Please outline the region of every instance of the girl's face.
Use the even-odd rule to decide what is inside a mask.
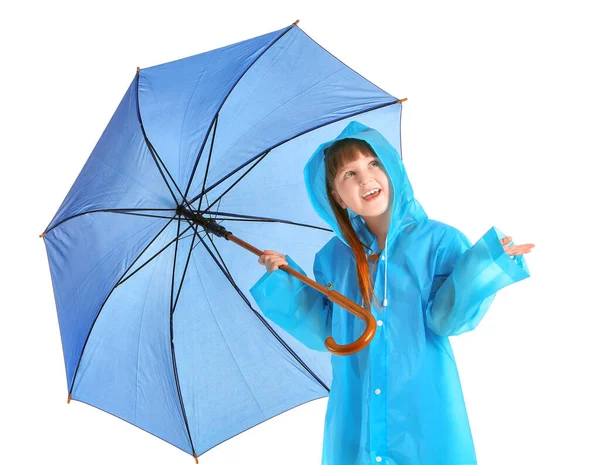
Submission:
[[[377,217],[386,212],[390,203],[390,186],[387,174],[378,158],[360,151],[360,157],[356,160],[347,164],[340,168],[334,179],[334,189],[331,193],[342,208],[348,208],[364,218]],[[375,197],[368,195],[365,199],[365,194],[374,190],[379,190]]]

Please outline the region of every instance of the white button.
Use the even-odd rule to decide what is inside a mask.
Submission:
[[[385,260],[385,256],[383,254],[381,257],[382,260]]]
[[[382,320],[378,320],[377,323],[378,326],[382,326],[383,325],[383,321]]]
[[[379,395],[381,391],[378,387],[375,391],[375,394],[378,395]]]
[[[382,460],[383,459],[379,456],[377,456],[376,459],[377,462],[381,462]]]

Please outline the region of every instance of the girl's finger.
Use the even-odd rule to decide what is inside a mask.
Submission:
[[[533,248],[526,245],[522,245],[520,246],[510,246],[505,248],[505,251],[510,255],[522,255],[522,254],[531,252],[531,248]]]
[[[279,269],[279,265],[273,264],[269,267],[269,271],[272,272],[278,269]]]
[[[288,263],[284,260],[271,260],[270,262],[269,260],[268,267],[269,267],[273,270],[278,268],[283,265],[286,265],[287,267]]]
[[[275,251],[272,251],[266,250],[265,253],[266,256],[273,257],[282,257],[282,259],[285,255]]]
[[[531,250],[531,247],[532,249],[534,245],[532,244],[523,244],[525,245],[510,246],[516,249],[514,250]]]

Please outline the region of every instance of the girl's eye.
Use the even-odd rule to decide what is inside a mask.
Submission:
[[[375,164],[375,166],[381,166],[381,163],[379,162],[380,161],[374,160],[369,164],[371,165]],[[348,178],[350,174],[354,174],[354,172],[353,171],[349,171],[345,173],[344,178]]]

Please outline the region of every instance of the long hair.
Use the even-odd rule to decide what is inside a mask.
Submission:
[[[368,311],[375,300],[377,310],[381,310],[381,304],[374,293],[372,278],[367,256],[363,248],[372,249],[361,242],[350,221],[348,212],[337,203],[331,192],[334,188],[334,180],[338,170],[346,164],[360,158],[360,152],[379,158],[368,142],[361,139],[345,138],[335,142],[325,150],[326,189],[329,202],[342,233],[354,253],[356,264],[356,272],[359,289],[363,299],[363,304]]]

